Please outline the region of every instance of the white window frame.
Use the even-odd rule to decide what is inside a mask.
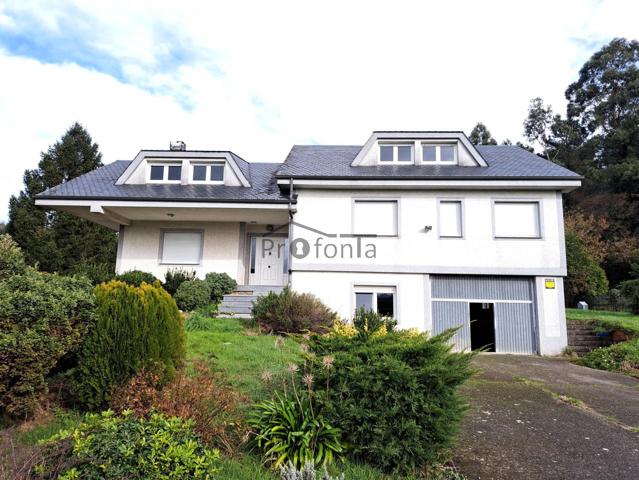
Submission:
[[[422,165],[458,165],[458,145],[455,143],[437,142],[439,143],[427,142],[421,142],[420,147],[422,149],[421,154],[421,159]],[[453,147],[454,153],[454,159],[451,161],[445,161],[441,160],[441,147]],[[435,147],[436,157],[434,161],[428,161],[424,160],[423,151],[423,147]]]
[[[160,229],[160,240],[158,257],[158,261],[159,265],[182,265],[197,266],[202,264],[203,257],[204,241],[204,231],[196,229]],[[165,238],[165,233],[196,233],[200,235],[200,247],[199,258],[197,262],[181,262],[177,263],[173,262],[165,262],[163,258]]]
[[[502,240],[543,240],[544,236],[544,231],[542,203],[541,199],[523,199],[519,198],[515,199],[499,198],[501,199],[493,199],[491,203],[492,225],[493,239]],[[528,203],[537,205],[537,224],[539,232],[537,236],[503,236],[497,235],[496,228],[496,219],[495,204],[506,203],[512,204],[515,203]]]
[[[189,183],[196,184],[209,184],[220,185],[224,184],[225,180],[226,172],[226,167],[225,162],[209,162],[195,161],[190,163],[189,170]],[[211,170],[212,166],[223,166],[223,175],[222,180],[210,180]],[[205,180],[193,180],[194,170],[194,166],[202,166],[206,167]]]
[[[389,293],[393,294],[393,318],[398,321],[398,287],[394,284],[385,285],[375,284],[373,285],[357,284],[352,286],[352,303],[353,307],[352,310],[354,313],[357,307],[356,294],[359,293],[368,293],[373,294],[373,301],[372,303],[373,311],[378,312],[377,297],[377,293]]]
[[[414,143],[392,143],[378,142],[378,165],[410,165],[415,163],[415,148]],[[381,161],[381,147],[393,147],[393,161]],[[411,152],[411,159],[408,161],[399,161],[398,147],[409,147]]]
[[[437,201],[438,230],[438,235],[440,239],[464,239],[465,235],[465,209],[464,200],[461,198],[438,198]],[[444,203],[460,203],[460,235],[456,236],[446,235],[442,235],[441,230],[442,232],[442,215],[441,204]]]
[[[160,162],[154,161],[152,162],[148,162],[148,166],[147,183],[162,183],[177,184],[181,183],[181,178],[177,180],[168,180],[169,166],[179,166],[181,173],[180,177],[182,177],[182,162]],[[159,166],[163,167],[163,180],[151,180],[151,171],[153,166]]]
[[[352,198],[351,207],[351,229],[352,235],[361,236],[374,235],[378,238],[400,238],[400,228],[401,224],[400,219],[400,202],[399,198],[382,198],[377,197],[373,198],[361,197]],[[355,231],[355,208],[357,202],[378,203],[396,203],[396,216],[395,223],[396,235],[377,234],[371,233],[368,234],[364,233],[359,233]]]

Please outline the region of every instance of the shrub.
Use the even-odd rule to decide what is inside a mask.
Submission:
[[[0,411],[15,417],[23,417],[31,415],[42,397],[47,391],[46,377],[55,368],[61,359],[70,357],[78,347],[94,317],[94,302],[90,283],[84,278],[64,277],[53,274],[44,274],[29,268],[23,274],[11,276],[0,282]]]
[[[452,446],[466,407],[456,388],[472,375],[471,361],[473,354],[451,352],[449,341],[455,330],[450,330],[432,338],[413,332],[390,332],[385,335],[329,336],[315,336],[310,347],[314,356],[308,359],[316,384],[328,386],[315,392],[317,406],[330,423],[340,426],[343,437],[354,459],[376,466],[386,472],[404,473],[436,464]]]
[[[13,240],[9,234],[2,234],[0,237],[0,281],[10,277],[24,272],[26,268],[26,264],[21,250],[17,244]]]
[[[397,321],[391,317],[385,316],[361,306],[355,312],[353,323],[353,327],[357,330],[360,335],[368,335],[378,333],[385,333],[394,331],[397,324]]]
[[[170,417],[176,416],[193,422],[193,429],[200,439],[209,445],[225,450],[227,454],[236,454],[244,432],[243,423],[238,417],[237,408],[242,401],[240,395],[225,385],[221,376],[213,371],[202,361],[196,361],[193,365],[194,374],[190,375],[182,368],[173,380],[163,386],[160,375],[152,370],[142,370],[126,384],[115,392],[111,401],[112,408],[117,412],[131,410],[139,417],[149,418],[152,412],[158,412]]]
[[[567,263],[567,277],[565,283],[565,290],[569,303],[572,303],[581,296],[592,297],[602,295],[606,293],[608,289],[608,280],[603,269],[589,255],[582,242],[577,235],[572,232],[568,231],[565,236]]]
[[[211,286],[211,292],[210,299],[212,303],[219,304],[222,300],[224,295],[231,293],[237,288],[237,282],[225,273],[216,273],[212,272],[205,275],[205,281]]]
[[[315,466],[311,463],[305,464],[303,468],[299,470],[294,466],[292,462],[289,462],[285,467],[280,465],[279,470],[281,480],[345,480],[344,474],[334,477],[330,476],[325,465],[321,470],[316,470]]]
[[[639,277],[638,279],[623,281],[619,286],[620,290],[623,295],[629,299],[631,312],[635,314],[639,314]]]
[[[126,382],[142,368],[157,364],[163,368],[163,376],[168,379],[174,375],[176,368],[182,364],[185,353],[185,336],[181,316],[174,301],[168,293],[160,287],[146,284],[136,287],[120,281],[112,281],[95,288],[97,307],[97,322],[85,341],[80,352],[77,376],[76,393],[80,402],[91,408],[102,406],[108,401],[114,388]]]
[[[167,418],[159,414],[152,414],[148,419],[135,417],[130,411],[118,417],[111,410],[100,414],[88,414],[82,423],[72,430],[59,432],[46,442],[45,447],[56,453],[56,462],[45,462],[35,467],[33,479],[56,478],[61,480],[84,479],[153,479],[158,480],[183,478],[212,480],[220,454],[203,446],[190,427],[190,422],[185,422],[176,417]]]
[[[340,430],[331,426],[321,415],[314,413],[308,396],[297,397],[293,400],[276,394],[276,398],[258,404],[248,420],[255,436],[251,439],[251,444],[263,451],[265,460],[270,463],[276,468],[291,462],[296,468],[300,468],[309,463],[316,465],[323,465],[332,463],[336,459],[341,459],[344,450],[340,438]]]
[[[106,263],[79,263],[74,266],[72,273],[85,276],[90,280],[93,285],[96,285],[107,282],[114,279],[116,275],[112,264]]]
[[[276,332],[299,333],[305,332],[324,333],[328,332],[337,318],[336,314],[327,307],[316,297],[310,294],[293,292],[288,286],[279,294],[270,291],[268,295],[259,297],[253,306],[252,311],[253,317],[260,327],[269,332]]]
[[[115,279],[133,286],[138,287],[143,283],[151,285],[159,281],[155,276],[150,273],[138,270],[131,270],[115,276]]]
[[[579,362],[588,367],[602,370],[617,371],[631,374],[639,377],[639,339],[629,341],[620,343],[607,347],[598,348],[590,352],[582,357]]]
[[[176,268],[167,270],[165,277],[165,281],[163,284],[164,289],[171,295],[174,295],[181,284],[187,281],[195,280],[196,272],[193,270],[187,270],[180,268]]]
[[[198,308],[206,307],[209,304],[211,288],[207,281],[196,279],[182,283],[174,295],[175,300],[179,308],[183,311],[192,311]]]

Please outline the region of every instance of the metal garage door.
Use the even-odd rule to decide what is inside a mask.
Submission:
[[[470,349],[471,345],[469,303],[474,302],[494,303],[495,351],[504,353],[535,354],[537,350],[536,316],[534,305],[534,279],[529,277],[438,275],[437,275],[431,275],[431,289],[433,328],[433,333],[437,334],[449,328],[462,326],[453,339],[458,350]]]

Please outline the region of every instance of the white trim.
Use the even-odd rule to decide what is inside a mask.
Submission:
[[[288,204],[276,203],[266,203],[218,202],[163,201],[133,201],[111,200],[79,200],[45,199],[36,199],[36,205],[40,206],[57,207],[90,207],[95,204],[105,207],[115,207],[169,208],[175,209],[184,208],[217,208],[240,209],[269,209],[288,210]]]
[[[458,165],[458,147],[457,143],[433,142],[427,141],[423,141],[419,143],[422,154],[421,158],[422,160],[421,165],[427,166],[428,165]],[[454,153],[452,161],[445,161],[441,159],[441,147],[452,147]],[[424,160],[423,151],[423,147],[434,147],[436,155],[434,161],[428,161]]]
[[[423,265],[419,266],[413,265],[396,265],[352,264],[306,263],[301,263],[297,259],[291,271],[300,272],[312,272],[381,273],[414,274],[451,274],[474,275],[494,275],[517,276],[544,276],[565,277],[567,273],[565,267],[525,268],[501,268],[495,267],[443,266]]]
[[[485,299],[479,299],[465,298],[461,299],[449,298],[432,298],[431,301],[450,302],[457,302],[480,303],[498,303],[521,304],[532,304],[534,300],[507,300]]]
[[[413,142],[407,143],[389,142],[380,141],[378,144],[378,150],[377,165],[415,165],[415,146]],[[411,156],[410,160],[404,161],[399,161],[399,147],[410,147]],[[393,159],[390,161],[381,161],[381,151],[382,147],[391,147],[393,154]]]
[[[444,197],[438,197],[437,200],[437,210],[438,230],[437,234],[439,239],[464,239],[465,235],[465,212],[464,199],[456,197],[452,198]],[[441,211],[441,203],[460,203],[460,216],[459,220],[460,224],[460,235],[456,236],[446,235],[441,235],[441,220],[442,216]]]
[[[215,185],[223,185],[225,181],[225,177],[226,163],[222,161],[198,161],[190,160],[188,164],[188,183],[196,185],[200,184]],[[211,180],[211,172],[213,166],[221,166],[223,170],[222,180]],[[201,166],[205,167],[205,180],[194,180],[194,170],[196,166]]]
[[[543,218],[542,199],[536,198],[493,198],[491,201],[491,210],[492,228],[493,240],[544,240],[544,225]],[[537,226],[539,231],[537,236],[498,236],[496,233],[496,225],[495,204],[515,204],[518,203],[522,203],[537,204]]]
[[[399,322],[400,318],[398,308],[399,304],[398,300],[399,292],[399,286],[395,283],[367,283],[353,282],[351,285],[351,315],[353,315],[356,309],[356,293],[373,293],[372,302],[373,311],[378,312],[377,299],[377,293],[389,293],[393,295],[393,318]]]
[[[149,160],[147,162],[148,172],[147,170],[146,182],[150,184],[177,184],[181,183],[183,174],[182,169],[182,163],[175,162],[171,161],[165,161]],[[163,178],[160,180],[155,180],[151,179],[151,173],[153,167],[163,167]],[[169,171],[171,166],[180,168],[180,178],[176,180],[168,180]]]
[[[410,189],[445,189],[468,190],[558,190],[569,192],[581,186],[581,180],[477,180],[460,180],[452,179],[448,180],[424,179],[377,179],[345,178],[343,179],[295,179],[296,188],[307,187],[311,188],[362,189],[372,188],[405,190]],[[278,185],[289,185],[289,179],[278,179]]]

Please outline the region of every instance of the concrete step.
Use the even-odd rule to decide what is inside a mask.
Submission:
[[[581,341],[582,340],[603,341],[611,337],[605,336],[599,336],[591,334],[584,334],[578,333],[578,334],[570,332],[568,334],[568,339],[571,340]]]
[[[219,313],[238,314],[250,314],[251,312],[251,308],[249,307],[231,306],[220,306],[218,310]]]

